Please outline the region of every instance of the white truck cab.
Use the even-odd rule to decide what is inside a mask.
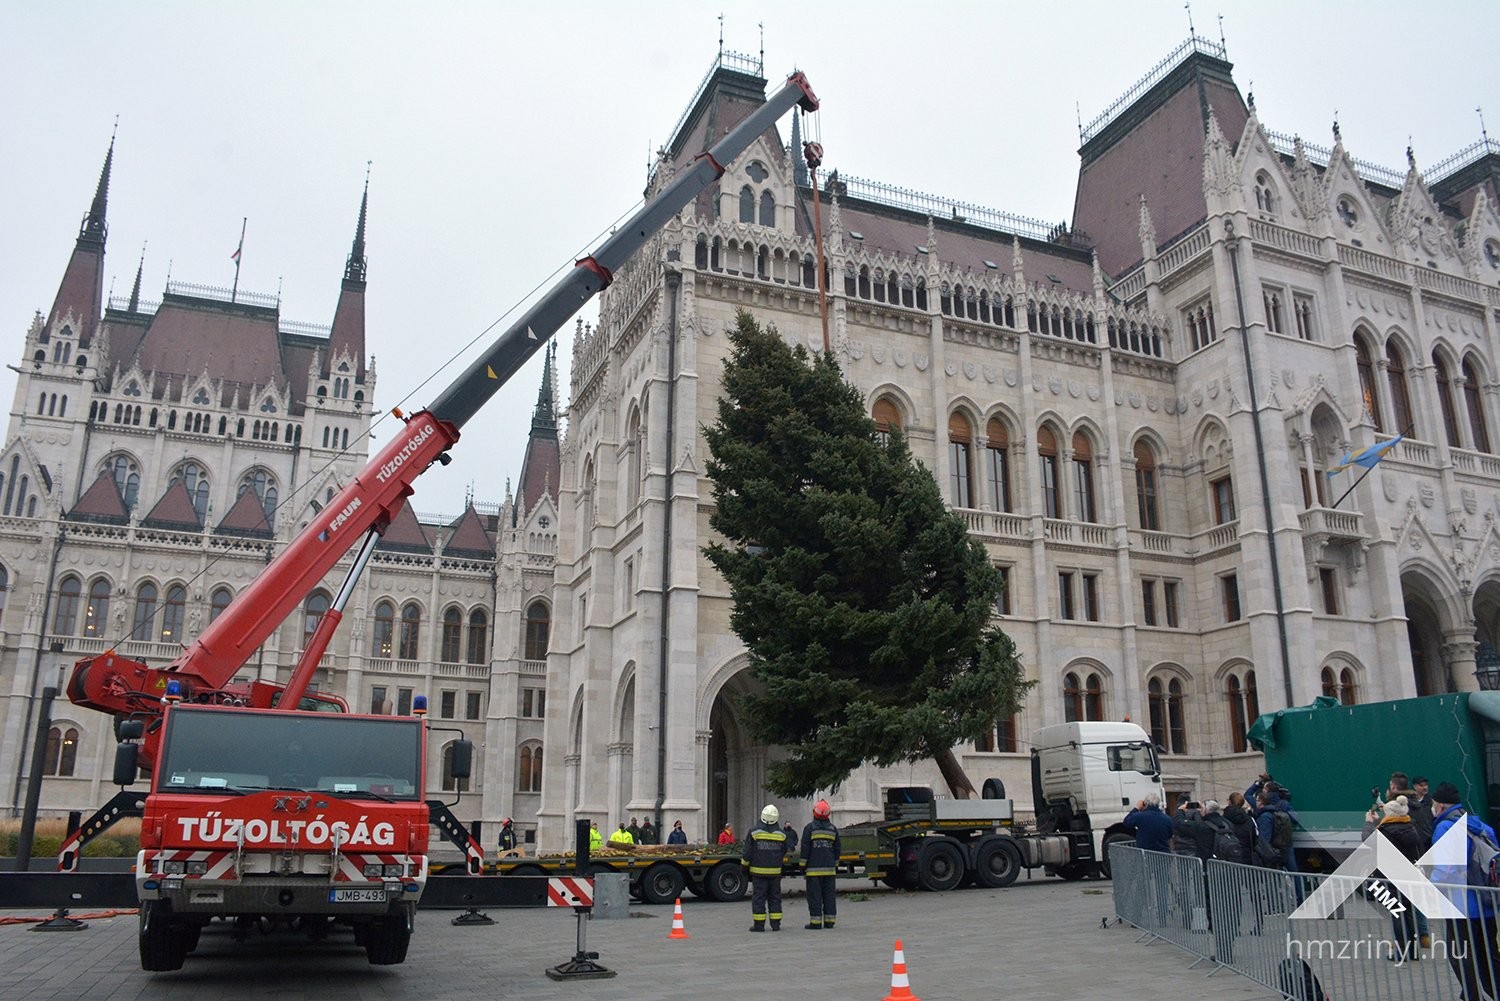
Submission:
[[[1087,721],[1048,725],[1033,732],[1033,799],[1039,830],[1091,835],[1093,862],[1086,865],[1074,863],[1056,868],[1062,876],[1082,876],[1097,868],[1107,874],[1106,844],[1131,837],[1119,825],[1137,802],[1149,795],[1162,796],[1160,768],[1150,736],[1139,726],[1131,722]]]

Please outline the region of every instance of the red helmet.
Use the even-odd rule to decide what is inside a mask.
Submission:
[[[831,811],[829,803],[825,800],[819,800],[814,805],[812,811],[814,818],[826,820],[830,817]]]

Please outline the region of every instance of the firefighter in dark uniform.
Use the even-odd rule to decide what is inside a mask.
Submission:
[[[779,810],[773,805],[767,805],[761,812],[760,823],[746,835],[743,862],[747,866],[752,885],[752,932],[764,932],[768,916],[771,931],[779,931],[782,919],[781,878],[786,846],[786,834],[779,825]]]
[[[841,840],[837,827],[830,822],[830,806],[826,800],[819,800],[813,807],[813,821],[806,826],[802,835],[801,854],[806,876],[806,895],[809,913],[808,929],[833,929],[836,919],[836,870],[841,851]]]

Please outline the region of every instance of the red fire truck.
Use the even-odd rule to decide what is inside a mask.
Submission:
[[[140,955],[145,970],[178,970],[206,923],[219,917],[244,926],[282,925],[322,938],[334,926],[349,925],[375,965],[403,962],[426,880],[429,823],[466,852],[469,879],[480,879],[483,851],[443,802],[426,798],[427,720],[351,715],[342,699],[306,690],[377,540],[413,490],[412,482],[434,462],[446,464],[461,428],[553,334],[665,223],[720,176],[728,164],[795,105],[814,112],[819,103],[802,73],[796,73],[756,111],[677,175],[524,315],[426,409],[409,416],[393,411],[405,426],[173,663],[157,667],[109,652],[76,663],[66,690],[73,703],[113,715],[123,748],[116,764],[116,783],[127,786],[142,767],[153,774],[149,795],[122,792],[67,839],[59,867],[73,869],[82,844],[122,816],[143,816],[142,845],[135,876],[140,903]],[[353,565],[286,684],[231,681],[264,642],[352,548]],[[465,776],[473,749],[462,740],[455,745],[453,773]]]

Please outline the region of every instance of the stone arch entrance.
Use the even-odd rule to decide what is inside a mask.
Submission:
[[[1475,592],[1473,603],[1476,649],[1475,654],[1476,668],[1476,680],[1480,688],[1500,689],[1500,579],[1491,578],[1481,583]]]
[[[707,770],[707,835],[714,840],[726,822],[733,824],[736,837],[741,837],[757,819],[762,805],[767,757],[766,748],[754,742],[745,725],[739,705],[740,698],[754,689],[755,683],[741,661],[735,666],[712,699],[708,713]]]
[[[1449,661],[1452,657],[1450,635],[1459,625],[1453,621],[1455,617],[1438,584],[1429,574],[1416,569],[1409,569],[1401,574],[1404,610],[1406,615],[1410,661],[1417,696],[1436,695],[1472,687],[1455,676]]]

